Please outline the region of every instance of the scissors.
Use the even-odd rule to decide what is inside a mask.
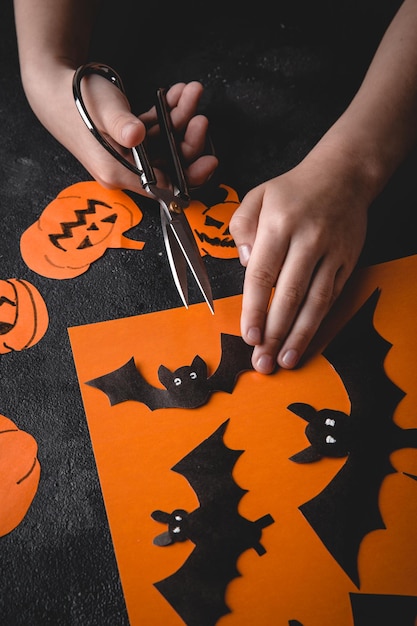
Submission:
[[[157,90],[155,103],[161,135],[166,146],[169,160],[169,173],[172,187],[166,188],[159,187],[152,167],[142,143],[131,149],[134,163],[122,156],[106,139],[97,128],[84,103],[81,91],[82,78],[92,74],[98,74],[109,81],[124,93],[123,84],[118,74],[108,65],[95,63],[87,63],[76,70],[73,79],[73,93],[76,106],[84,122],[93,135],[106,150],[123,165],[140,177],[142,187],[148,194],[159,202],[161,223],[166,251],[175,284],[184,306],[188,309],[188,292],[187,265],[190,270],[210,310],[214,314],[213,298],[208,275],[190,226],[184,212],[190,203],[190,197],[183,169],[181,165],[174,137],[164,89]]]

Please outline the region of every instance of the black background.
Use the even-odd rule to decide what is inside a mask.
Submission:
[[[109,250],[81,276],[70,280],[49,280],[31,272],[22,261],[19,248],[20,236],[62,189],[91,177],[39,123],[26,102],[20,80],[11,0],[3,0],[0,9],[0,279],[23,278],[33,283],[45,298],[51,321],[45,337],[33,348],[0,356],[0,412],[38,441],[41,470],[39,489],[25,519],[12,533],[0,539],[1,551],[0,623],[9,626],[83,625],[126,625],[128,621],[67,333],[68,327],[180,306],[167,265],[157,213],[146,213],[136,237],[147,242],[143,251]],[[182,14],[174,4],[145,3],[104,1],[90,59],[110,63],[122,74],[134,111],[139,112],[148,107],[155,87],[183,80],[200,79],[206,88],[201,107],[210,119],[212,136],[221,164],[212,184],[223,183],[234,187],[241,197],[251,187],[288,169],[303,157],[348,104],[362,78],[379,39],[399,2],[309,2],[275,3],[273,15],[258,3],[251,11],[223,6],[181,3]],[[416,153],[412,153],[371,208],[367,240],[360,263],[369,265],[417,253],[415,210],[417,192]],[[206,258],[215,298],[240,293],[244,273],[238,261]],[[191,285],[191,303],[201,300]]]

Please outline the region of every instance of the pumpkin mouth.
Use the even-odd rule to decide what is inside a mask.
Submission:
[[[219,237],[210,237],[204,233],[199,232],[195,231],[201,243],[208,243],[213,246],[229,248],[235,248],[236,246],[235,241],[230,238],[225,238],[223,239]]]

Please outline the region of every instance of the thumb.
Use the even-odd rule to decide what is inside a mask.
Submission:
[[[239,206],[234,213],[230,221],[229,228],[230,233],[236,245],[238,251],[241,264],[246,267],[248,263],[256,237],[260,211],[262,206],[263,193],[260,186],[247,193]]]
[[[112,140],[118,144],[126,148],[130,148],[140,143],[144,140],[146,133],[146,128],[142,121],[131,112],[129,103],[123,92],[104,78],[96,75],[92,75],[87,78],[88,82],[86,88],[85,97],[87,101],[88,108],[100,131],[106,135]]]

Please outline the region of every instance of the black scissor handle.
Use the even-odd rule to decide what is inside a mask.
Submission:
[[[99,143],[116,159],[125,167],[140,177],[144,188],[150,184],[156,184],[156,178],[142,143],[131,150],[136,152],[137,159],[135,159],[136,164],[132,163],[118,152],[113,145],[109,143],[105,137],[100,133],[86,107],[82,96],[81,83],[84,77],[95,74],[104,78],[113,84],[123,93],[125,93],[124,87],[121,79],[117,72],[107,65],[92,62],[80,66],[75,72],[72,85],[74,98],[76,106],[85,124]]]

